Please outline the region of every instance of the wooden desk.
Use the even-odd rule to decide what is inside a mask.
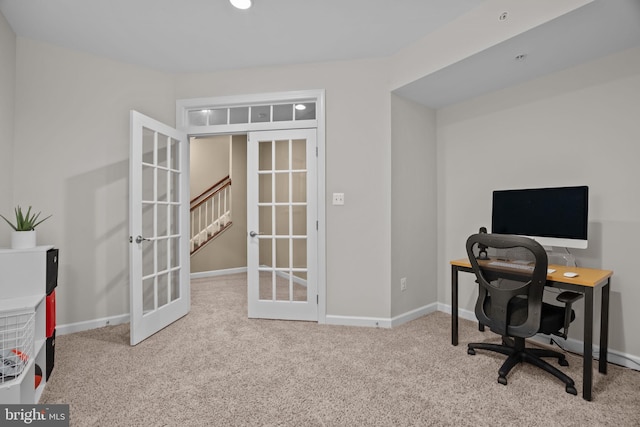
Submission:
[[[555,272],[547,275],[547,286],[559,288],[576,292],[583,294],[585,298],[584,323],[583,376],[583,398],[588,401],[592,400],[593,364],[593,331],[594,291],[597,287],[602,289],[600,324],[600,342],[599,373],[607,374],[608,332],[609,302],[610,281],[613,271],[555,265],[549,265]],[[452,273],[451,279],[452,283],[452,345],[458,345],[458,272],[464,272],[473,273],[469,260],[465,258],[451,261]],[[578,276],[574,278],[567,278],[562,275],[568,271],[577,272]]]

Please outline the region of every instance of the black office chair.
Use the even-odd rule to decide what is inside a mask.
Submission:
[[[581,297],[580,293],[562,292],[557,299],[565,303],[565,307],[557,306],[543,302],[543,295],[548,265],[547,255],[543,247],[532,239],[519,236],[488,234],[483,233],[470,236],[466,244],[467,253],[479,285],[479,295],[476,303],[475,312],[480,323],[503,337],[502,345],[487,343],[468,343],[468,353],[474,355],[477,349],[489,350],[509,356],[499,370],[498,382],[507,385],[507,376],[513,367],[522,361],[536,366],[552,374],[566,384],[566,393],[577,394],[574,382],[571,378],[541,358],[546,357],[557,358],[560,366],[569,366],[563,353],[548,349],[532,348],[525,348],[525,338],[533,336],[538,333],[551,334],[566,337],[569,324],[576,316],[570,305]],[[527,264],[513,262],[511,267],[492,265],[495,259],[484,260],[485,256],[475,256],[485,249],[491,254],[497,250],[515,250],[519,257],[528,260]]]

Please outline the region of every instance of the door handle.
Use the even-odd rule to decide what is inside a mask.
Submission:
[[[145,238],[139,235],[135,238],[135,242],[139,244],[140,243],[143,241],[149,241],[150,239]],[[134,242],[133,241],[133,239],[131,235],[129,239],[130,243]]]
[[[257,235],[261,235],[264,233],[260,232],[250,231],[249,234],[249,236],[253,238],[254,237],[259,236]]]

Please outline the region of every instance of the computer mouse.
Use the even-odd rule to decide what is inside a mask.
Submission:
[[[573,278],[578,276],[578,274],[574,272],[565,272],[563,275],[566,277]]]

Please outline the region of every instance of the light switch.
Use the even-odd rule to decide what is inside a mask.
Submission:
[[[333,205],[344,205],[344,193],[333,193]]]

